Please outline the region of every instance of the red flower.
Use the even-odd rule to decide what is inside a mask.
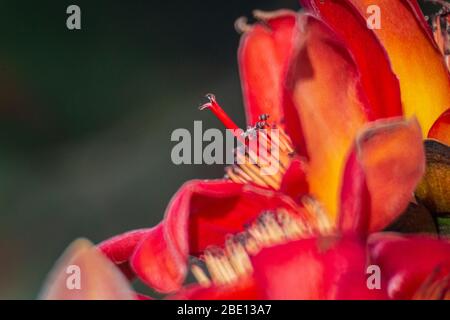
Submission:
[[[252,299],[256,298],[283,299],[327,299],[436,297],[435,293],[448,294],[443,283],[448,261],[448,243],[429,239],[408,239],[382,234],[365,242],[370,233],[383,230],[404,212],[423,173],[425,165],[422,132],[427,135],[435,120],[450,104],[450,78],[443,59],[415,1],[366,0],[320,1],[301,1],[308,11],[299,15],[293,12],[255,13],[260,22],[251,26],[239,19],[237,26],[244,32],[239,51],[239,61],[247,120],[255,139],[272,140],[263,129],[276,128],[280,130],[280,158],[269,158],[278,163],[280,170],[272,175],[261,174],[258,152],[248,147],[244,156],[256,157],[256,163],[242,162],[226,169],[227,178],[211,181],[191,181],[182,186],[169,204],[163,221],[154,228],[117,237],[100,244],[100,249],[125,271],[130,267],[138,277],[154,289],[166,293],[178,292],[172,298]],[[368,290],[366,268],[373,263],[382,265],[383,281],[382,290]],[[378,31],[366,27],[365,11],[369,3],[381,7],[383,27]],[[414,258],[425,259],[417,274],[395,259],[395,255],[402,250]],[[238,128],[210,94],[210,102],[205,105],[230,129]],[[182,288],[190,266],[199,284]],[[445,114],[431,130],[431,136],[447,127]],[[421,288],[430,272],[442,264],[444,269]],[[429,243],[431,252],[421,250],[413,253],[408,245],[423,247]],[[408,285],[402,286],[396,283],[404,270],[408,274],[401,279]],[[189,263],[190,256],[201,258],[201,262]],[[404,120],[401,116],[414,116],[418,119]]]

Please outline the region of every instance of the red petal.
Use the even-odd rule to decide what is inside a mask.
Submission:
[[[407,299],[411,298],[430,275],[439,269],[445,269],[450,273],[450,242],[423,236],[405,236],[383,233],[385,234],[375,234],[369,238],[370,255],[373,263],[377,265],[381,268],[383,281],[388,291],[390,297],[396,299]]]
[[[131,259],[130,263],[137,276],[145,283],[156,290],[164,293],[178,290],[184,279],[187,272],[186,254],[175,249],[172,241],[166,241],[164,234],[164,224],[161,223],[151,231],[149,235],[138,245]]]
[[[97,245],[97,246],[111,261],[117,265],[117,266],[128,279],[132,280],[135,276],[134,272],[130,266],[129,261],[136,247],[149,233],[151,229],[139,229],[122,234],[111,238],[104,241]]]
[[[366,176],[355,147],[350,155],[345,167],[343,179],[343,185],[341,191],[341,197],[340,210],[338,224],[338,229],[343,233],[347,234],[354,233],[358,235],[364,235],[366,234],[370,224],[370,213],[371,209],[370,198],[370,194],[367,185]]]
[[[52,270],[47,279],[40,297],[47,300],[135,300],[135,295],[129,283],[122,274],[111,261],[104,256],[100,251],[87,240],[80,239],[74,242],[64,253]],[[67,284],[74,285],[71,287]]]
[[[296,13],[286,10],[265,14],[260,18],[264,21],[249,28],[242,36],[238,55],[244,101],[246,108],[247,124],[252,126],[258,121],[258,117],[263,114],[269,114],[274,122],[281,123],[283,115],[281,104],[281,91],[282,81],[292,49],[292,40],[296,22]]]
[[[360,84],[360,75],[351,54],[347,51],[346,46],[324,23],[311,16],[302,16],[300,21],[302,31],[299,47],[291,67],[286,86],[286,108],[290,115],[287,124],[288,133],[303,131],[309,163],[308,172],[308,180],[310,188],[310,192],[322,202],[332,218],[336,217],[341,178],[347,156],[357,132],[367,120],[367,114],[363,111],[367,109],[367,101],[362,94],[362,88]],[[304,149],[297,144],[297,149]],[[298,120],[301,128],[296,126]],[[298,144],[297,139],[292,140]]]
[[[370,120],[387,117],[402,116],[402,110],[399,81],[396,76],[392,71],[389,59],[383,47],[373,32],[367,26],[366,19],[362,17],[356,9],[348,1],[328,1],[324,2],[319,0],[302,0],[301,3],[309,8],[313,9],[333,30],[341,39],[349,51],[350,51],[361,76],[361,85],[370,105],[370,109],[366,111]]]
[[[184,185],[174,197],[168,207],[164,221],[156,228],[149,235],[136,250],[131,262],[134,270],[141,279],[152,287],[163,292],[171,292],[176,290],[181,286],[187,271],[186,267],[188,256],[199,254],[207,247],[213,245],[223,245],[228,235],[244,231],[245,225],[252,222],[264,211],[285,208],[295,212],[296,206],[294,201],[281,193],[246,184],[239,184],[224,180],[214,181],[191,181]]]
[[[299,203],[302,196],[308,193],[308,184],[306,176],[306,164],[304,160],[297,157],[292,159],[290,164],[288,168],[283,177],[282,182],[280,188],[280,192],[288,195]]]
[[[367,286],[366,263],[366,253],[365,246],[359,242],[346,239],[331,238],[301,240],[262,250],[253,260],[256,280],[265,291],[268,299],[298,299],[302,300],[333,299],[382,299],[386,297],[383,290],[369,290]]]
[[[449,108],[442,114],[434,124],[430,130],[428,137],[429,138],[435,139],[448,145],[450,145],[450,108]]]
[[[96,246],[112,261],[117,264],[121,264],[128,261],[133,253],[135,248],[140,241],[148,235],[151,229],[139,229],[121,234],[106,240]]]
[[[343,187],[341,193],[341,203],[340,226],[342,231],[372,232],[381,230],[394,221],[407,207],[412,198],[412,194],[423,175],[425,168],[425,159],[421,133],[421,130],[416,120],[405,121],[396,119],[394,120],[381,120],[371,123],[358,137],[353,151],[350,157],[344,174]]]

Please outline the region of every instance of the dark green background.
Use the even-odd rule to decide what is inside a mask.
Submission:
[[[170,198],[182,183],[188,179],[220,177],[224,174],[221,166],[173,166],[170,159],[170,151],[174,144],[170,140],[171,132],[177,128],[193,129],[193,120],[203,120],[205,125],[220,126],[208,112],[198,112],[197,107],[204,101],[203,94],[214,92],[239,125],[245,125],[236,58],[239,37],[232,27],[235,19],[243,15],[249,16],[253,8],[271,10],[285,7],[298,9],[297,0],[261,1],[199,1],[111,1],[100,0],[80,1],[41,0],[31,1],[1,0],[0,6],[0,298],[35,298],[48,270],[63,250],[74,238],[82,236],[95,242],[130,229],[151,226],[159,221]],[[66,27],[66,7],[71,4],[80,5],[82,12],[82,31],[69,31]]]

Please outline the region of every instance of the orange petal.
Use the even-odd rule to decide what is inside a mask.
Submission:
[[[242,36],[238,55],[240,72],[248,125],[253,125],[258,121],[258,117],[262,114],[269,114],[274,122],[281,122],[283,116],[281,105],[281,89],[283,76],[286,70],[292,47],[292,39],[296,22],[296,13],[288,10],[282,10],[272,13],[266,13],[256,12],[256,16],[264,23],[258,23],[253,26],[244,25],[244,35]]]
[[[425,137],[434,122],[440,114],[450,106],[450,77],[443,57],[436,45],[418,5],[415,0],[404,0],[400,1],[386,0],[343,0],[343,2],[351,3],[360,13],[366,19],[370,17],[372,13],[367,13],[369,5],[377,5],[381,10],[381,29],[373,29],[376,35],[388,53],[394,72],[399,77],[404,112],[406,116],[416,115],[421,125]],[[336,20],[330,16],[335,12],[330,12],[326,9],[335,1],[316,1],[315,8],[326,22]],[[341,25],[347,22],[342,20]]]
[[[425,170],[425,156],[420,127],[416,119],[406,121],[386,122],[384,126],[379,123],[373,125],[372,129],[366,130],[358,139],[357,145],[359,149],[360,158],[366,173],[367,184],[371,197],[371,215],[369,229],[371,231],[380,230],[388,225],[406,209],[415,189]]]
[[[428,138],[435,139],[450,146],[450,108],[449,108],[442,114],[434,124],[430,130],[428,136]]]
[[[356,156],[359,166],[355,166],[355,158],[351,157],[343,184],[342,202],[343,206],[340,216],[340,226],[346,231],[350,229],[365,233],[379,231],[391,224],[398,217],[404,212],[412,198],[414,190],[422,177],[425,169],[425,158],[420,127],[416,119],[407,121],[401,120],[381,120],[371,123],[368,128],[359,135],[352,155]],[[351,186],[359,186],[359,194]],[[353,173],[348,171],[349,168],[354,168]],[[368,195],[369,199],[365,199]]]
[[[88,240],[80,239],[74,242],[64,253],[52,270],[47,279],[40,295],[40,299],[53,300],[135,300],[135,295],[128,282],[117,267],[107,258],[92,244]]]
[[[360,76],[353,59],[345,46],[325,24],[312,16],[302,15],[299,22],[301,27],[298,51],[294,58],[288,75],[286,89],[286,106],[293,106],[297,117],[304,135],[309,163],[307,175],[311,193],[322,202],[332,218],[336,217],[338,195],[345,159],[357,132],[367,120],[366,113],[362,110],[367,110],[367,101],[362,94],[362,89],[359,82]],[[288,131],[299,131],[288,124]],[[292,115],[289,121],[296,122]]]
[[[367,111],[370,119],[393,117],[402,115],[402,108],[399,82],[396,76],[392,71],[389,59],[385,50],[373,32],[367,28],[367,22],[352,5],[345,1],[327,1],[322,4],[320,0],[301,0],[302,4],[308,8],[314,9],[318,5],[320,9],[318,13],[342,40],[351,53],[360,72],[361,78],[361,84],[366,95],[371,108]]]

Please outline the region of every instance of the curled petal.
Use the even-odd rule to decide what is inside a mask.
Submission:
[[[135,294],[127,280],[115,265],[108,259],[93,245],[88,240],[80,239],[73,242],[58,261],[49,275],[40,296],[41,299],[52,300],[135,300]]]
[[[260,14],[262,13],[256,13],[257,17],[262,21],[252,26],[247,26],[241,39],[238,56],[240,72],[248,125],[253,125],[258,121],[258,117],[263,114],[270,114],[272,122],[281,123],[283,116],[281,104],[281,91],[282,81],[292,49],[292,40],[296,22],[296,13],[288,10],[283,10],[277,12]]]
[[[404,236],[386,233],[372,235],[369,239],[369,252],[372,263],[380,267],[382,274],[383,285],[386,286],[390,298],[399,299],[410,299],[420,288],[431,275],[439,270],[445,274],[450,274],[450,243],[446,240],[441,240],[429,237],[421,236]]]
[[[118,267],[129,280],[133,279],[135,275],[129,264],[129,260],[140,241],[148,235],[151,229],[139,229],[115,236],[100,243],[97,246],[110,260],[118,266]]]
[[[178,290],[187,272],[186,256],[174,248],[173,244],[165,240],[164,233],[164,225],[160,224],[151,231],[150,233],[138,247],[131,258],[130,264],[137,276],[144,282],[148,284],[153,288],[161,292],[170,292]]]
[[[399,82],[396,76],[392,71],[389,59],[386,52],[374,33],[368,28],[366,19],[360,15],[356,8],[347,1],[331,1],[309,0],[301,0],[302,4],[316,13],[327,23],[340,38],[350,52],[360,73],[361,79],[361,85],[370,105],[369,109],[365,110],[369,119],[373,120],[381,118],[393,117],[402,115],[402,108]]]
[[[245,225],[254,222],[264,211],[284,208],[292,212],[298,210],[294,201],[281,193],[247,184],[234,183],[227,180],[205,181],[196,180],[186,183],[174,197],[167,209],[164,221],[150,233],[148,237],[139,245],[131,261],[134,270],[141,279],[152,287],[162,292],[172,292],[179,289],[186,275],[187,269],[187,260],[189,255],[200,255],[208,246],[223,245],[227,236],[241,232],[245,230]]]
[[[425,170],[425,158],[420,127],[415,119],[406,121],[397,119],[391,120],[381,120],[371,123],[358,137],[353,151],[350,157],[345,171],[341,199],[340,230],[348,231],[352,230],[364,233],[378,231],[390,225],[407,207],[412,198],[413,193]]]
[[[438,119],[434,124],[430,130],[428,136],[428,138],[433,139],[435,139],[450,146],[450,109],[447,109]]]
[[[148,235],[151,229],[141,229],[137,230],[134,230],[111,238],[104,241],[96,246],[112,261],[117,264],[120,264],[128,261],[132,254],[135,248],[140,241]]]
[[[255,279],[264,290],[268,299],[322,300],[335,299],[383,299],[387,297],[382,289],[369,290],[367,285],[366,264],[366,252],[365,247],[362,243],[348,239],[341,239],[332,237],[301,240],[270,248],[264,249],[252,259],[255,271]]]
[[[344,3],[353,5],[365,20],[377,13],[371,9],[379,8],[379,16],[373,18],[379,18],[381,23],[380,28],[373,28],[373,31],[389,55],[393,70],[399,79],[404,112],[406,116],[416,116],[421,124],[424,136],[426,135],[436,119],[450,104],[450,77],[443,57],[434,41],[416,0],[343,0]],[[305,0],[313,5],[309,6],[328,23],[332,24],[338,20],[332,16],[336,14],[328,9],[332,6],[342,1],[333,1]],[[340,21],[336,25],[336,29],[340,28],[348,21]]]
[[[359,73],[356,65],[346,46],[332,30],[319,20],[311,16],[303,15],[299,20],[301,31],[299,37],[300,43],[292,62],[287,79],[285,98],[285,107],[290,116],[286,124],[288,133],[303,131],[305,146],[298,145],[299,141],[293,138],[298,150],[306,149],[308,160],[308,168],[307,177],[311,193],[322,202],[332,218],[336,217],[341,177],[348,152],[358,131],[368,119],[364,110],[368,108],[367,99],[363,96]]]

